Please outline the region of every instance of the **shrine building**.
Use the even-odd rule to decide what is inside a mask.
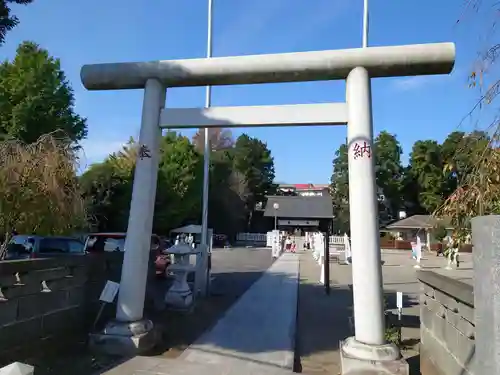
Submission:
[[[285,231],[302,235],[306,232],[320,231],[324,232],[331,225],[333,218],[333,210],[332,201],[330,196],[327,191],[326,194],[316,195],[302,195],[280,196],[267,196],[267,203],[264,210],[264,217],[271,219],[274,228]]]

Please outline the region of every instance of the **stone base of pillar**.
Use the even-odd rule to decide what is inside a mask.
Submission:
[[[34,373],[34,368],[33,366],[18,362],[15,362],[11,364],[4,367],[0,368],[0,374],[4,375],[33,375]]]
[[[153,348],[159,340],[159,333],[150,320],[142,320],[135,322],[122,322],[114,320],[108,323],[102,332],[90,335],[89,342],[91,349],[100,352],[113,355],[137,355],[142,354]]]
[[[409,367],[407,361],[401,355],[399,350],[395,344],[376,345],[369,345],[358,342],[353,336],[345,340],[340,342],[341,370],[342,375],[409,375]]]

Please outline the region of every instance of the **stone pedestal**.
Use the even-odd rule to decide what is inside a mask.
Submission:
[[[176,245],[166,251],[166,253],[174,255],[174,263],[169,266],[169,270],[174,274],[174,281],[172,285],[166,293],[165,298],[165,303],[168,308],[185,311],[189,311],[193,306],[194,300],[192,291],[187,281],[188,273],[195,271],[195,287],[201,283],[197,282],[201,276],[202,277],[206,278],[207,264],[203,261],[194,267],[190,265],[189,255],[195,255],[200,254],[200,249],[196,250],[181,240],[178,245]],[[207,246],[202,245],[206,254]],[[200,273],[199,271],[200,268],[206,272]],[[201,284],[206,287],[206,283]]]
[[[15,362],[11,364],[4,367],[0,368],[0,375],[33,375],[34,373],[34,368],[33,366],[18,362]]]
[[[94,350],[113,355],[130,355],[130,356],[142,354],[153,348],[158,341],[159,335],[152,322],[146,319],[136,322],[121,322],[114,320],[109,322],[106,326],[103,332],[90,335],[90,347]]]
[[[340,343],[341,352],[340,350],[342,375],[409,375],[409,367],[407,361],[401,357],[399,350],[394,344],[374,345],[368,345],[356,341],[354,337],[350,337]]]

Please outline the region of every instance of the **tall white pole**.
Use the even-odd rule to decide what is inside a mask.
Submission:
[[[209,182],[209,176],[210,154],[211,151],[209,135],[209,128],[204,128],[204,170],[202,204],[202,224],[201,243],[208,249],[209,244],[208,237],[208,204]],[[212,6],[213,0],[208,0],[208,19],[207,42],[207,58],[212,58]],[[206,86],[205,107],[207,108],[211,106],[211,86]],[[206,295],[206,288],[202,287],[201,294]],[[206,275],[208,284],[210,275]]]
[[[349,112],[348,135],[349,195],[353,289],[355,332],[356,341],[370,345],[381,345],[385,343],[385,325],[383,308],[381,260],[379,242],[379,231],[373,147],[373,136],[371,90],[370,78],[367,70],[361,66],[352,70],[346,80],[347,103]]]
[[[363,17],[363,36],[362,45],[365,49],[368,45],[368,37],[369,21],[368,4],[368,0],[364,0]]]

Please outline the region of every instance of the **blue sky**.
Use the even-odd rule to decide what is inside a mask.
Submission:
[[[101,160],[111,152],[116,151],[129,137],[138,135],[142,101],[142,90],[105,92],[85,91],[78,75],[83,64],[105,62],[141,61],[204,57],[206,53],[207,0],[93,0],[79,1],[57,0],[36,0],[30,6],[13,8],[22,23],[8,35],[6,44],[0,48],[0,58],[13,58],[18,44],[24,40],[35,41],[61,60],[64,69],[75,91],[77,112],[88,119],[89,131],[88,138],[83,144],[85,151],[83,166]],[[478,49],[479,27],[473,21],[456,27],[456,21],[462,13],[463,2],[455,0],[370,0],[370,46],[454,41],[457,46],[457,63],[451,76],[440,76],[378,79],[373,81],[373,104],[375,133],[386,130],[397,135],[407,155],[413,143],[419,139],[443,140],[449,132],[455,130],[479,93],[467,87],[467,78]],[[361,45],[362,0],[214,0],[214,56],[221,56],[333,49],[356,48]],[[244,131],[267,142],[274,155],[277,181],[292,183],[326,183],[330,180],[334,152],[346,136],[346,127],[239,129],[232,132],[236,136]],[[312,103],[344,101],[344,81],[326,82],[230,86],[214,88],[212,104],[216,106]],[[168,90],[167,107],[202,107],[204,103],[204,88],[181,88]],[[473,124],[467,120],[460,128],[468,131]]]

